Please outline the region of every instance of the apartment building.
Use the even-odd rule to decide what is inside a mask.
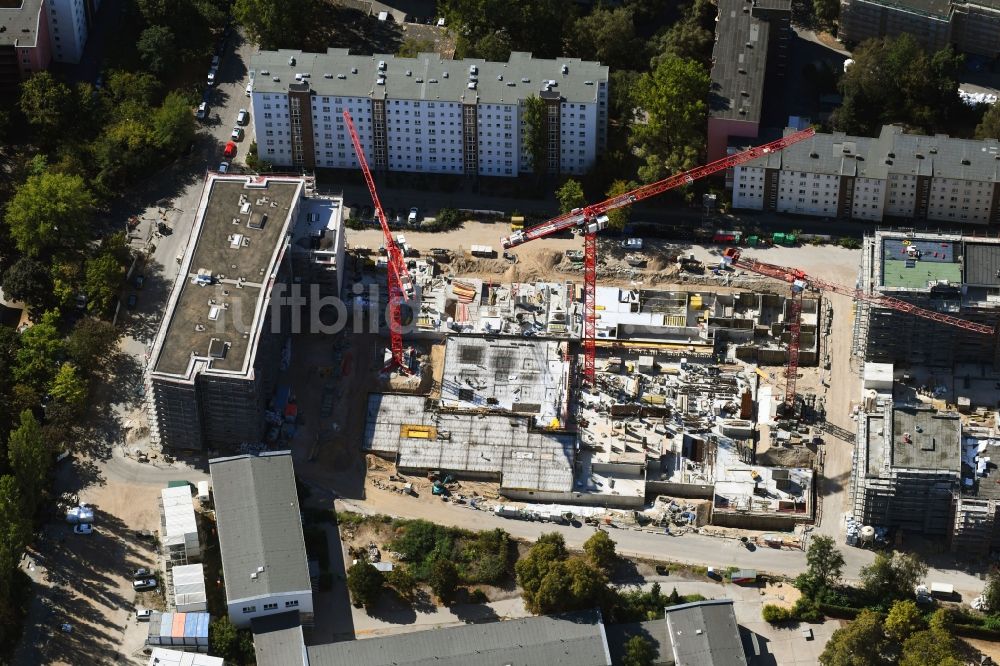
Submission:
[[[46,17],[48,22],[52,57],[56,62],[71,63],[78,63],[82,57],[88,34],[94,23],[96,14],[100,5],[100,0],[47,0],[47,8]]]
[[[299,168],[359,168],[342,113],[349,110],[369,163],[376,170],[511,177],[534,170],[524,142],[526,127],[524,118],[525,100],[534,95],[546,103],[547,159],[543,168],[554,174],[581,174],[591,168],[607,143],[608,67],[571,58],[545,60],[533,58],[529,53],[514,52],[506,63],[477,60],[443,60],[436,54],[423,53],[412,59],[386,54],[350,55],[346,49],[330,49],[324,54],[288,50],[259,52],[251,60],[253,122],[261,157],[277,165]]]
[[[166,447],[195,450],[258,442],[261,438],[264,410],[272,392],[283,338],[279,321],[272,326],[271,296],[275,283],[290,283],[285,255],[303,194],[303,178],[252,179],[211,175],[206,185],[187,248],[178,258],[181,265],[147,364],[151,433]]]
[[[239,627],[248,627],[253,619],[293,612],[301,622],[311,625],[313,614],[312,584],[307,559],[292,460],[290,451],[278,451],[255,456],[247,455],[209,460],[228,613],[232,622]]]
[[[986,225],[1000,223],[1000,142],[991,139],[982,141],[949,138],[946,134],[929,137],[905,134],[897,126],[884,126],[878,138],[848,136],[842,133],[816,134],[808,140],[733,168],[733,207],[738,208],[877,222],[887,217]]]
[[[961,51],[992,58],[1000,54],[1000,3],[994,0],[842,0],[838,35],[843,42],[859,43],[868,39],[898,36],[905,33],[911,35],[927,50],[936,51],[952,44]]]
[[[49,0],[24,0],[17,6],[0,6],[0,93],[14,95],[19,82],[33,73],[47,68],[52,58],[46,16]]]
[[[788,43],[792,33],[790,28],[791,8],[790,0],[720,0],[713,51],[709,103],[707,153],[710,161],[725,157],[731,137],[757,138],[764,98],[764,85],[768,77],[783,77],[786,69]]]

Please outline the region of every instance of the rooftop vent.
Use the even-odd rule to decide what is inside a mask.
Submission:
[[[503,76],[502,74],[498,74],[497,77],[497,81],[503,81]]]
[[[478,74],[478,67],[475,65],[470,65],[469,70],[470,75],[474,75]]]
[[[745,42],[747,43],[745,45],[747,49],[753,48],[753,44],[750,42]]]
[[[468,89],[476,89],[477,85],[477,82],[475,81],[470,81],[468,84]]]
[[[962,159],[961,162],[962,165],[968,166],[971,164],[970,160],[966,159]]]
[[[380,76],[377,80],[377,85],[385,85],[386,80],[384,76]]]
[[[740,108],[739,111],[739,115],[746,115],[747,113],[747,109],[745,108]]]
[[[924,155],[920,153],[916,153],[915,155],[916,159],[924,159]]]
[[[280,77],[276,76],[275,76],[271,78],[273,82],[280,82]]]
[[[741,90],[740,92],[741,96],[745,97],[749,97],[749,92],[745,90]]]
[[[211,358],[224,359],[229,345],[220,339],[216,338],[212,338],[209,344],[209,355]]]
[[[331,73],[324,73],[324,78],[327,79],[331,79],[333,78],[333,74]],[[339,78],[344,75],[338,75],[338,79]]]
[[[382,71],[386,71],[387,66],[386,62],[384,60],[380,60],[378,64],[378,70]]]
[[[288,65],[291,66],[295,66],[296,62],[296,60],[294,56],[290,56],[288,60]]]
[[[343,80],[347,78],[346,75],[341,73],[342,74],[338,74],[337,77],[338,79]]]
[[[888,155],[889,158],[895,158],[896,156],[894,152],[889,152]]]
[[[412,71],[410,70],[406,70],[405,72],[405,76],[409,77],[412,75]]]
[[[738,73],[743,75],[747,74],[747,70],[744,68],[738,68]]]
[[[423,83],[424,82],[423,78],[417,77],[415,80],[415,82],[419,83]]]
[[[893,164],[893,160],[891,159],[886,159],[885,162],[887,165],[891,165]]]
[[[427,81],[430,83],[436,83],[439,81],[435,78],[432,78]]]
[[[936,147],[932,147],[929,149],[929,153],[931,154],[935,154],[937,153],[937,149]]]
[[[812,152],[808,155],[812,158],[815,159],[819,158],[819,154],[815,152]]]
[[[357,68],[356,67],[352,67],[351,70],[351,74],[355,74],[355,76],[358,72]]]
[[[507,85],[509,87],[515,87],[517,83],[513,82],[507,82],[506,86]]]
[[[522,77],[521,80],[522,83],[528,83],[530,82],[530,78],[524,77]]]
[[[445,70],[442,74],[443,79],[444,78],[448,78],[449,77],[449,73],[446,71]]]
[[[263,75],[269,75],[269,70],[261,70],[260,74],[261,73]]]
[[[561,67],[561,71],[563,75],[567,75],[569,73],[569,69],[567,64],[563,64]]]
[[[589,80],[584,82],[585,85],[590,85],[590,86],[594,85],[594,81]]]

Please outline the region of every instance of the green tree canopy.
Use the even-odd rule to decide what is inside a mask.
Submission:
[[[672,57],[699,62],[706,67],[711,65],[711,55],[715,39],[714,26],[717,10],[714,4],[708,0],[695,0],[678,21],[655,39],[653,47],[654,54],[650,64],[654,70],[662,60]]]
[[[554,562],[548,569],[536,593],[531,601],[526,603],[526,607],[533,612],[540,614],[547,614],[586,609],[602,604],[607,592],[606,579],[602,573],[583,558],[575,556],[563,561]]]
[[[535,95],[531,95],[525,101],[523,118],[526,125],[525,134],[525,145],[532,169],[536,176],[541,177],[548,172],[548,161],[546,113],[546,107],[545,102]]]
[[[625,646],[625,654],[622,662],[622,666],[652,666],[654,662],[655,652],[652,644],[642,636],[637,635],[631,637],[627,642]]]
[[[620,230],[624,228],[630,219],[631,213],[631,205],[618,208],[608,212],[609,226],[612,229]],[[627,181],[619,179],[612,182],[605,194],[609,199],[626,193],[637,187],[636,183],[632,181]]]
[[[50,249],[59,248],[79,249],[87,236],[94,199],[80,176],[47,172],[38,176],[30,176],[24,184],[19,187],[8,205],[5,219],[9,228],[11,236],[20,251],[30,256],[36,256]]]
[[[588,559],[591,564],[609,576],[618,562],[618,556],[616,550],[616,544],[604,530],[596,531],[590,538],[588,538],[585,542],[583,547]]]
[[[50,141],[55,140],[60,132],[66,128],[74,109],[72,92],[65,84],[57,80],[49,71],[40,71],[27,79],[21,85],[20,107],[23,114],[33,126],[37,127],[45,138]]]
[[[53,305],[53,284],[48,270],[44,264],[28,256],[22,256],[9,266],[0,279],[5,295],[10,298],[24,302],[33,313]]]
[[[218,618],[213,619],[210,625],[210,632],[209,638],[213,654],[220,656],[227,660],[235,660],[239,654],[239,635],[237,629],[226,614]]]
[[[844,565],[844,559],[840,551],[836,548],[834,540],[830,537],[822,535],[816,535],[811,538],[807,554],[807,571],[799,576],[796,580],[796,586],[806,594],[810,596],[816,596],[824,590],[833,588],[839,583]]]
[[[977,139],[1000,139],[1000,102],[991,105],[984,115],[979,125],[977,126],[975,135]]]
[[[17,352],[13,375],[16,382],[34,387],[38,392],[46,389],[54,375],[60,358],[64,352],[64,343],[58,328],[59,314],[53,310],[43,314],[40,320],[21,334],[20,345]]]
[[[652,182],[673,173],[691,168],[698,163],[704,148],[704,129],[707,117],[707,100],[710,80],[707,70],[697,62],[670,56],[661,60],[654,71],[643,75],[639,80],[636,91],[636,101],[646,115],[646,122],[633,125],[632,144],[637,154],[645,163],[639,170],[640,180]]]
[[[125,274],[125,269],[111,253],[103,252],[96,257],[86,261],[84,289],[88,299],[88,309],[92,312],[100,314],[109,312],[116,299]]]
[[[86,371],[95,372],[105,367],[109,362],[119,338],[119,333],[110,323],[96,318],[84,317],[78,321],[66,340],[65,349],[68,356],[78,367]]]
[[[839,0],[812,0],[813,13],[818,21],[823,25],[830,26],[839,18],[840,8]]]
[[[641,69],[645,63],[645,50],[643,42],[636,35],[632,9],[626,6],[610,9],[599,7],[588,14],[577,19],[571,24],[567,46],[569,54],[589,61],[597,61],[614,69]]]
[[[876,612],[869,610],[863,610],[852,623],[835,631],[819,657],[820,665],[825,666],[889,666],[891,660],[888,654],[889,646],[882,625],[882,617]]]
[[[459,574],[455,565],[452,561],[444,559],[438,559],[432,566],[428,582],[432,591],[441,601],[444,605],[449,605],[454,601],[459,582]]]
[[[361,605],[367,610],[371,609],[380,598],[384,585],[384,578],[382,573],[367,561],[361,560],[349,568],[347,572],[347,585],[355,604]]]
[[[553,58],[561,55],[565,36],[569,31],[569,26],[576,15],[574,6],[558,0],[439,0],[437,6],[451,28],[458,36],[457,52],[462,58],[472,56],[501,61],[507,61],[512,50],[532,52],[536,57]]]
[[[993,568],[989,574],[982,594],[984,607],[987,612],[994,614],[1000,613],[1000,570]]]
[[[852,53],[853,63],[840,79],[840,88],[844,98],[843,104],[834,114],[833,121],[836,128],[851,134],[877,137],[883,124],[902,123],[918,129],[926,135],[945,129],[949,118],[961,108],[956,78],[964,58],[948,48],[929,56],[911,35],[904,33],[898,37],[866,41]]]
[[[891,555],[881,552],[876,554],[875,560],[869,565],[861,568],[862,586],[873,603],[885,605],[892,601],[911,598],[916,587],[926,574],[927,566],[915,555],[896,552]]]
[[[147,70],[155,74],[162,74],[175,65],[178,57],[178,51],[175,38],[171,29],[164,25],[151,25],[141,33],[136,43],[136,47],[141,61]]]
[[[301,35],[312,26],[318,7],[316,0],[235,0],[233,7],[233,14],[236,19],[247,31],[249,35],[262,49],[293,48],[301,41]]]
[[[946,631],[931,629],[924,631],[920,631],[907,638],[903,644],[899,662],[899,666],[959,666],[968,662],[960,658],[955,639]]]
[[[556,192],[556,196],[559,202],[561,212],[566,213],[576,208],[585,206],[587,202],[582,187],[579,182],[573,179],[568,179]]]
[[[433,40],[414,37],[407,37],[401,44],[396,53],[397,57],[415,57],[421,53],[435,53],[435,46]]]
[[[386,575],[386,581],[403,599],[411,599],[416,589],[417,585],[416,579],[408,567],[404,564],[396,564],[392,570]]]
[[[45,443],[40,425],[30,410],[21,411],[19,426],[10,433],[7,447],[10,468],[24,497],[28,503],[29,516],[33,512],[46,482],[47,475],[52,462],[52,455]]]
[[[194,137],[195,129],[194,121],[187,98],[179,92],[174,91],[167,94],[162,104],[154,113],[152,119],[152,130],[156,144],[163,151],[174,154],[182,152]]]
[[[886,634],[894,640],[901,643],[923,628],[925,623],[922,614],[913,600],[909,599],[895,602],[889,612],[884,623]]]
[[[61,420],[65,422],[81,414],[88,398],[88,383],[73,363],[63,363],[53,381],[49,392],[54,401],[53,405],[60,413]]]

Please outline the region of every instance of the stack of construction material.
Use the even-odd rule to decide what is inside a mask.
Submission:
[[[460,281],[452,281],[452,290],[459,302],[467,304],[474,301],[476,294],[476,288],[474,285]]]

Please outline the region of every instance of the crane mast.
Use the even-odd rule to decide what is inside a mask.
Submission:
[[[526,230],[516,232],[501,240],[503,247],[507,249],[566,230],[574,230],[584,235],[584,299],[582,341],[584,350],[584,381],[593,387],[595,378],[596,336],[596,294],[597,232],[607,227],[609,222],[608,212],[639,202],[700,179],[780,150],[813,136],[815,130],[808,128],[762,145],[754,147],[647,185],[641,186],[621,195],[617,195],[599,203],[572,210]]]
[[[384,370],[388,372],[396,368],[408,373],[408,368],[403,357],[401,310],[401,303],[413,297],[413,283],[402,254],[391,233],[362,147],[351,116],[345,108],[343,115],[367,185],[371,195],[378,219],[384,235],[384,242],[387,255],[387,279],[389,310],[388,322],[389,326],[391,357]]]

